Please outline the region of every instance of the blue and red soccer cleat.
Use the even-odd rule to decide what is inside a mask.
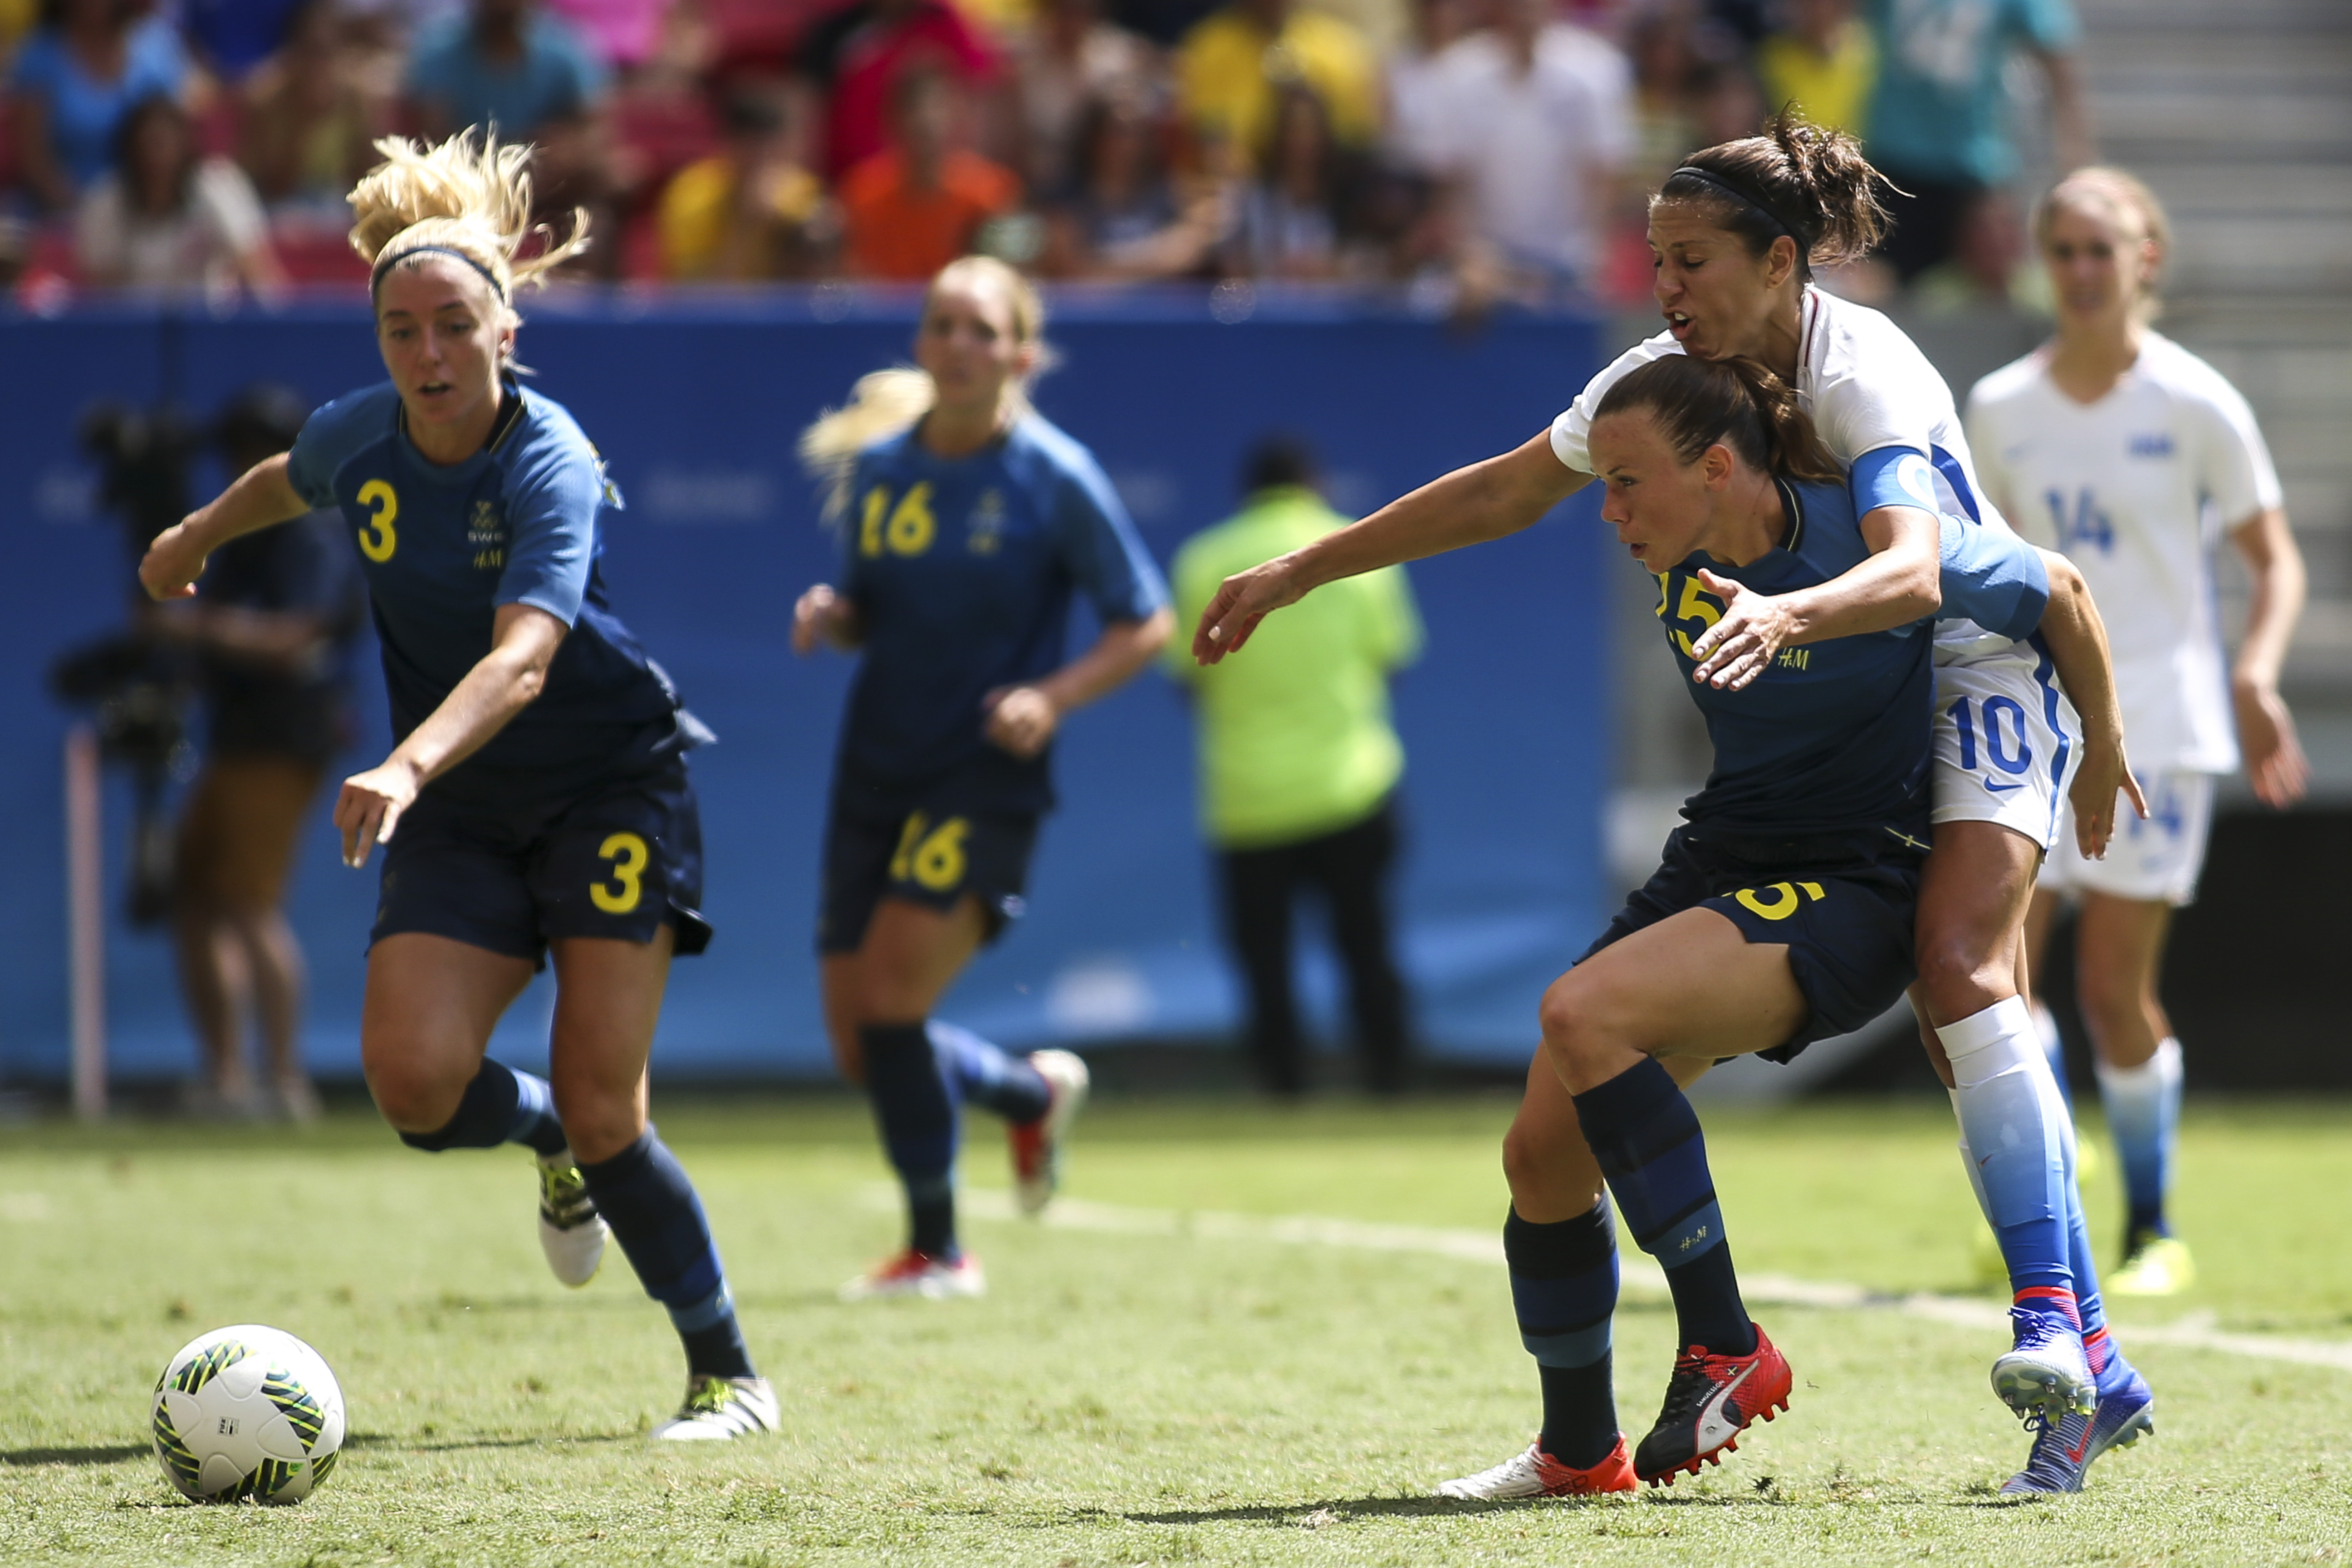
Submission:
[[[1653,1486],[1668,1485],[1682,1472],[1696,1473],[1703,1464],[1719,1464],[1719,1454],[1737,1449],[1737,1436],[1759,1415],[1768,1422],[1787,1406],[1793,1384],[1789,1364],[1757,1324],[1755,1351],[1745,1356],[1717,1355],[1696,1345],[1679,1354],[1658,1421],[1638,1447],[1633,1467],[1638,1478]]]

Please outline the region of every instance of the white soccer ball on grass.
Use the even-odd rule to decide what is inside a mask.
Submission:
[[[150,1426],[157,1458],[172,1485],[193,1500],[216,1502],[251,1499],[267,1503],[293,1503],[310,1495],[332,1469],[345,1434],[343,1401],[336,1379],[319,1352],[289,1333],[262,1325],[236,1325],[204,1334],[174,1354],[155,1385]]]

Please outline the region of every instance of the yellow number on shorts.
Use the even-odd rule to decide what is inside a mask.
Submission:
[[[1763,919],[1773,921],[1784,920],[1795,912],[1800,904],[1800,889],[1808,900],[1818,901],[1825,897],[1824,890],[1819,883],[1807,881],[1796,883],[1780,882],[1760,889],[1739,889],[1735,896],[1744,907]],[[1769,904],[1762,895],[1769,895],[1771,900]]]
[[[616,832],[606,838],[599,847],[598,856],[613,862],[609,885],[603,879],[592,880],[589,890],[593,904],[603,912],[618,915],[631,913],[639,904],[643,891],[641,879],[650,861],[646,842],[635,833]]]
[[[859,553],[866,558],[877,558],[887,551],[901,556],[916,556],[927,551],[936,536],[937,523],[929,504],[933,487],[927,481],[913,486],[892,510],[887,488],[878,486],[867,493],[861,514],[859,532]]]
[[[942,893],[958,886],[964,877],[967,862],[964,843],[971,828],[967,818],[951,817],[931,829],[924,813],[917,812],[908,816],[888,869],[892,881],[911,880],[930,890]]]
[[[357,543],[366,558],[379,563],[389,561],[397,547],[397,537],[394,525],[399,511],[398,495],[390,484],[381,479],[369,480],[358,490],[356,499],[359,504],[372,510],[371,521],[357,533]]]

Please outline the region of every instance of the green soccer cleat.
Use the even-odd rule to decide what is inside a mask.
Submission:
[[[577,1289],[588,1284],[597,1273],[609,1235],[609,1227],[597,1210],[572,1154],[568,1149],[535,1160],[540,1181],[539,1229],[543,1254],[558,1281]]]
[[[2181,1239],[2144,1230],[2134,1237],[2123,1263],[2105,1282],[2105,1293],[2111,1296],[2156,1297],[2174,1295],[2189,1289],[2196,1281],[2196,1269],[2190,1251]]]

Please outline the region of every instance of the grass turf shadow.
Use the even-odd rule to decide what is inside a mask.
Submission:
[[[72,1447],[45,1447],[0,1451],[0,1466],[19,1467],[53,1466],[83,1467],[113,1464],[152,1455],[152,1448],[146,1443]]]
[[[1255,1522],[1313,1528],[1323,1523],[1370,1518],[1402,1518],[1495,1513],[1538,1506],[1580,1510],[1596,1506],[1624,1506],[1604,1498],[1488,1500],[1460,1500],[1431,1496],[1338,1498],[1286,1504],[1150,1511],[1127,1511],[1094,1509],[1078,1510],[1080,1516],[1120,1520],[1129,1523],[1174,1526],[1223,1522]]]

